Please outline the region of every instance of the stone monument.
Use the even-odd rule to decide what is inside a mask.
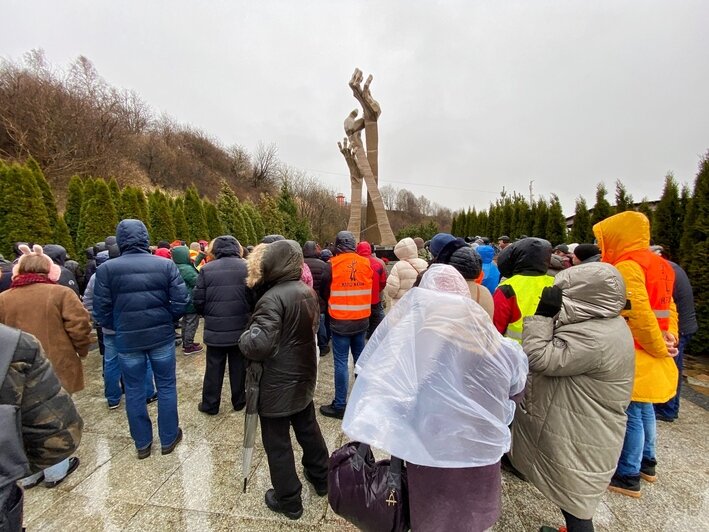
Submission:
[[[355,98],[361,105],[364,118],[357,118],[358,110],[354,109],[343,122],[346,136],[338,146],[345,159],[350,173],[351,187],[351,208],[348,229],[355,235],[371,243],[390,247],[397,243],[390,226],[382,198],[378,186],[378,128],[377,121],[381,111],[379,104],[371,95],[370,86],[373,78],[370,74],[362,86],[363,72],[356,68],[349,82]],[[363,181],[367,191],[367,208],[365,222],[365,229],[361,231],[361,202]],[[362,130],[364,129],[366,149],[362,139]]]

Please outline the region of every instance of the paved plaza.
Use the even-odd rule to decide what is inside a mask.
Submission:
[[[50,530],[84,532],[104,530],[164,531],[181,530],[199,531],[220,530],[298,530],[331,531],[357,530],[329,510],[326,497],[318,497],[310,484],[304,481],[303,498],[305,512],[299,521],[291,521],[268,510],[263,501],[264,492],[271,487],[267,463],[258,438],[247,494],[242,493],[241,458],[244,412],[233,412],[225,389],[220,414],[212,417],[198,412],[205,358],[204,353],[187,357],[177,348],[179,411],[184,440],[171,455],[160,456],[159,444],[154,445],[152,456],[145,460],[137,460],[123,407],[109,412],[102,392],[101,357],[95,349],[85,361],[86,389],[73,397],[86,424],[78,454],[81,460],[80,468],[57,488],[47,489],[41,485],[26,492],[25,523],[29,531]],[[643,496],[638,500],[607,492],[596,514],[596,531],[709,531],[709,411],[685,399],[678,422],[658,424],[658,481],[655,485],[643,483]],[[562,514],[530,485],[506,474],[503,478],[503,513],[494,530],[508,532],[535,531],[543,524],[563,525]],[[334,394],[332,354],[321,359],[316,406],[330,402]],[[346,441],[338,421],[317,415],[329,449],[334,450]],[[155,423],[157,410],[154,404],[148,407]],[[295,457],[299,465],[300,454],[298,449]]]

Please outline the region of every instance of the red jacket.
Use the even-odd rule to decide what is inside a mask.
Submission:
[[[380,292],[386,287],[387,277],[386,269],[378,259],[372,256],[372,252],[371,245],[365,241],[361,241],[356,248],[356,252],[361,256],[369,258],[371,268],[373,272],[372,295],[371,302],[372,306],[381,302]]]

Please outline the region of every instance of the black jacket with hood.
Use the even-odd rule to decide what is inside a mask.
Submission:
[[[330,266],[329,264],[320,259],[320,253],[316,242],[312,241],[307,241],[303,247],[304,262],[307,264],[311,272],[313,280],[313,289],[319,294],[324,273]],[[320,308],[320,312],[323,313],[327,312],[327,302],[319,296]]]
[[[247,271],[246,261],[241,258],[241,247],[237,239],[229,235],[216,238],[212,246],[213,260],[202,266],[192,296],[196,311],[204,317],[204,341],[207,345],[224,347],[236,345],[249,320],[253,304],[251,291],[246,287]]]
[[[285,240],[266,245],[260,245],[250,254],[248,264],[248,286],[266,285],[267,290],[257,303],[247,329],[239,339],[239,346],[245,358],[263,363],[263,374],[260,382],[259,415],[266,417],[284,417],[303,411],[313,400],[317,374],[317,355],[315,334],[319,324],[319,306],[317,296],[312,289],[300,281],[303,259],[301,248],[296,241]]]
[[[58,265],[61,269],[61,274],[57,284],[71,288],[79,297],[80,294],[80,289],[75,276],[76,275],[64,266],[67,258],[67,253],[65,248],[61,245],[49,244],[43,247],[44,253],[52,259],[54,263]]]

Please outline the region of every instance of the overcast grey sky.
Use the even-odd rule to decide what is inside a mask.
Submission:
[[[347,168],[335,144],[343,136],[342,120],[356,105],[347,84],[354,66],[374,75],[373,94],[383,107],[380,119],[380,183],[407,188],[451,208],[484,207],[504,188],[526,194],[532,178],[536,194],[558,193],[567,213],[572,212],[574,198],[581,193],[592,203],[596,183],[603,180],[611,191],[619,177],[636,199],[659,197],[665,172],[672,170],[680,182],[693,182],[699,157],[709,148],[709,1],[404,1],[390,2],[338,1],[77,1],[0,0],[3,21],[0,36],[0,56],[15,59],[32,48],[43,48],[52,63],[65,65],[83,53],[111,84],[136,90],[153,108],[206,131],[225,144],[239,143],[252,151],[260,141],[277,143],[281,160],[311,173],[333,188],[350,194]]]

